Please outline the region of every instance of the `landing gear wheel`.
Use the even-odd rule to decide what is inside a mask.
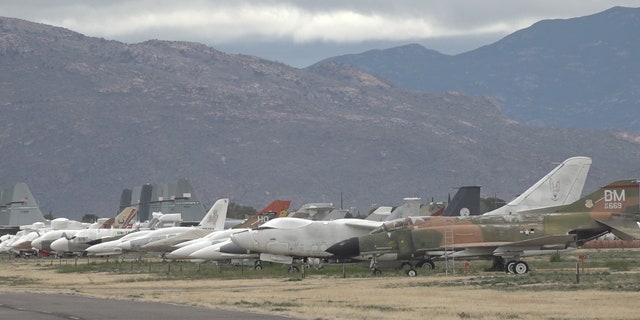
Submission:
[[[523,261],[517,261],[519,262],[515,263],[513,270],[515,274],[524,274],[528,272],[529,270],[529,268],[527,264]]]
[[[375,276],[379,276],[382,275],[382,270],[375,268],[372,270],[372,274]]]
[[[412,268],[408,270],[406,274],[410,277],[414,277],[417,276],[417,271],[414,269]]]
[[[505,267],[505,271],[510,274],[514,274],[515,272],[515,266],[517,262],[518,261],[509,261],[506,265]]]
[[[288,269],[288,273],[296,273],[300,271],[298,267],[294,265],[291,265]]]
[[[435,268],[435,265],[433,261],[429,259],[425,259],[427,260],[423,260],[416,264],[416,267],[419,268],[425,269],[432,270]]]
[[[262,270],[263,268],[261,264],[260,263],[256,263],[254,267],[255,270]]]

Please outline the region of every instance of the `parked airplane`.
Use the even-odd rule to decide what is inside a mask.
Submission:
[[[119,246],[121,243],[143,237],[149,233],[156,229],[172,227],[179,225],[182,222],[181,213],[167,214],[163,214],[160,212],[152,212],[152,219],[141,228],[139,224],[135,226],[137,231],[128,234],[120,238],[113,240],[99,243],[89,247],[84,251],[90,256],[109,256],[120,255],[126,253]]]
[[[76,253],[81,252],[90,246],[100,242],[114,240],[134,231],[136,230],[129,227],[130,228],[104,228],[102,227],[109,225],[108,220],[102,222],[98,222],[96,226],[85,229],[79,231],[69,238],[65,237],[57,239],[50,244],[52,250],[59,254],[70,253]],[[118,214],[114,220],[128,223],[135,215],[138,209],[131,207],[127,207]]]
[[[236,233],[230,236],[233,243],[219,248],[222,253],[240,254],[255,253],[260,253],[260,260],[292,265],[294,258],[307,258],[312,257],[316,258],[331,257],[329,253],[325,251],[331,245],[345,239],[368,233],[381,225],[381,222],[358,219],[342,219],[327,221],[317,221],[287,217],[272,220],[255,229]]]
[[[340,238],[344,240],[354,237],[365,235],[381,225],[381,222],[375,221],[352,219],[345,219],[337,220],[332,223],[293,219],[289,218],[272,221],[255,230],[235,234],[230,237],[233,243],[219,248],[223,253],[245,253],[249,251],[255,253],[260,253],[260,260],[284,263],[292,263],[294,258],[324,258],[332,256],[325,250],[330,246],[342,240],[331,242]],[[527,209],[554,206],[572,196],[574,192],[581,192],[591,159],[584,157],[577,157],[568,159],[549,173],[525,192],[510,208],[514,210]],[[419,215],[419,200],[408,198],[403,210],[395,210],[388,216],[405,218]],[[550,191],[543,190],[542,186],[549,187],[544,183],[549,182],[557,187]],[[550,194],[551,199],[544,198]],[[350,257],[357,258],[358,254]],[[452,208],[458,206],[457,202]]]
[[[259,258],[259,260],[287,264],[292,264],[295,259],[324,258],[332,256],[323,250],[336,239],[344,239],[350,235],[360,235],[368,233],[381,225],[383,221],[396,217],[401,218],[420,215],[420,198],[405,198],[405,203],[394,210],[389,207],[380,207],[373,212],[365,219],[342,219],[327,221],[315,221],[288,217],[279,221],[272,221],[263,225],[256,230],[231,235],[232,243],[225,243],[199,250],[189,256],[194,259],[229,259],[233,257],[240,258]],[[451,208],[458,208],[473,202],[473,192],[469,193],[467,188],[462,188],[451,203]],[[292,265],[289,271],[296,271],[297,267]],[[476,200],[479,204],[479,192]]]
[[[166,239],[174,239],[185,233],[192,235],[194,239],[204,236],[216,230],[223,230],[228,208],[229,199],[225,198],[217,200],[197,226],[191,227],[183,227],[181,226],[158,229],[151,232],[142,237],[129,240],[123,242],[118,245],[123,251],[150,252],[164,252],[169,251],[174,244],[187,240],[180,238],[175,242]]]
[[[145,245],[141,248],[144,250],[169,252],[175,250],[177,244],[188,241],[205,237],[213,231],[216,232],[222,231],[223,228],[218,228],[203,235],[202,233],[192,229],[188,231],[175,236],[160,240],[155,241]],[[271,218],[287,215],[286,214],[291,201],[285,200],[276,200],[250,218],[236,227],[240,228],[248,226],[257,226]]]
[[[135,239],[142,238],[154,230],[148,229],[150,230],[140,230],[133,232],[127,234],[120,238],[114,240],[108,241],[103,242],[92,245],[85,249],[88,256],[109,256],[122,255],[124,252],[122,248],[119,245],[124,242],[131,241]]]
[[[16,235],[13,240],[8,246],[11,252],[22,255],[23,252],[29,254],[33,253],[32,245],[32,241],[38,238],[42,234],[43,234],[50,229],[43,223],[41,222],[36,222],[30,225],[20,226],[20,233]]]
[[[31,245],[32,241],[38,237],[48,229],[44,223],[40,222],[36,222],[29,225],[24,225],[19,227],[20,230],[14,235],[8,235],[2,243],[0,243],[0,253],[11,253],[17,256],[18,255],[22,256],[35,254],[35,253]]]
[[[220,260],[213,257],[191,257],[192,254],[201,249],[207,248],[228,240],[231,234],[259,227],[262,224],[275,218],[285,217],[291,201],[287,200],[276,200],[252,216],[243,223],[231,229],[214,232],[204,237],[181,243],[176,245],[177,249],[165,255],[166,258],[173,259],[187,259],[210,260]]]
[[[597,238],[609,232],[624,240],[640,239],[639,180],[621,180],[610,184],[575,202],[552,213],[543,214],[538,212],[511,214],[458,217],[426,217],[389,221],[369,234],[345,240],[332,245],[327,252],[339,257],[371,256],[373,272],[380,273],[376,268],[376,258],[383,254],[394,254],[399,259],[421,259],[433,266],[432,258],[478,258],[491,259],[503,265],[509,272],[520,274],[530,271],[528,265],[519,258],[527,256],[551,253],[570,248],[580,247],[587,241]],[[416,275],[415,269],[410,269],[407,274]]]

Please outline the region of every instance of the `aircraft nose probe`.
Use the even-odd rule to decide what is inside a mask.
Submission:
[[[339,242],[326,249],[325,251],[334,255],[341,257],[351,257],[360,255],[359,242],[357,236],[349,239]]]

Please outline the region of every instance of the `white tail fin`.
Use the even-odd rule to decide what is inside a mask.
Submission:
[[[227,214],[229,199],[226,198],[217,200],[204,217],[199,224],[199,226],[207,228],[212,228],[215,230],[223,230]]]
[[[366,217],[365,220],[376,221],[386,221],[393,209],[393,207],[387,206],[381,206],[378,208]]]
[[[420,216],[420,206],[421,198],[404,198],[405,204],[396,208],[386,219],[385,221],[387,221],[415,216]]]
[[[519,196],[511,201],[507,205],[492,211],[486,214],[508,214],[520,212],[534,212],[543,209],[547,211],[575,202],[580,198],[592,160],[587,157],[572,157],[563,162]]]
[[[126,207],[114,218],[110,218],[103,222],[98,228],[129,228],[132,226],[134,217],[137,215],[137,209],[133,207]]]

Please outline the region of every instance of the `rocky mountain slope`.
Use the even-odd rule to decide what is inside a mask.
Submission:
[[[87,37],[69,30],[8,18],[0,18],[0,183],[9,186],[19,181],[28,183],[44,213],[75,218],[90,213],[108,217],[117,211],[121,189],[146,183],[164,183],[184,177],[190,179],[199,198],[209,205],[219,198],[230,197],[233,202],[260,208],[275,198],[291,198],[293,208],[308,202],[333,202],[339,207],[342,193],[344,207],[357,207],[363,214],[374,204],[400,205],[408,195],[444,200],[456,185],[483,185],[483,195],[511,198],[521,192],[565,158],[583,154],[595,159],[587,187],[593,188],[616,179],[639,175],[640,148],[632,135],[624,138],[612,133],[559,128],[541,129],[524,126],[504,116],[496,100],[453,92],[434,94],[406,90],[360,70],[332,62],[303,70],[251,56],[227,54],[197,43],[154,41],[132,44]]]
[[[495,43],[455,56],[444,55],[416,44],[331,58],[319,63],[338,62],[355,66],[367,72],[385,77],[405,87],[430,92],[443,92],[454,90],[469,94],[490,96],[498,101],[506,115],[522,123],[548,127],[557,126],[587,129],[604,129],[640,132],[640,25],[640,8],[616,7],[591,16],[562,20],[545,20],[507,36]]]

